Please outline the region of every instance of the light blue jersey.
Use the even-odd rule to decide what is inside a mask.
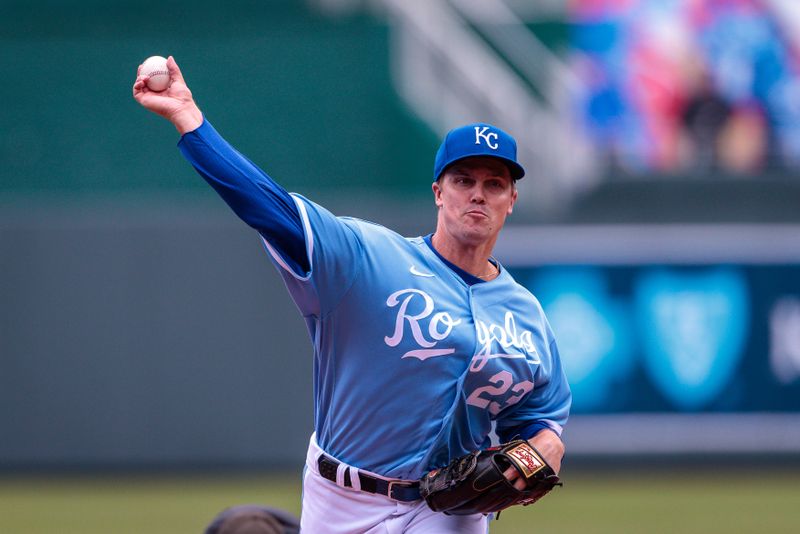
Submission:
[[[183,136],[179,145],[183,154],[241,218],[258,231],[307,324],[314,348],[315,429],[317,441],[324,451],[347,464],[388,477],[413,480],[463,454],[488,446],[492,426],[503,442],[518,433],[526,439],[545,426],[560,434],[568,416],[571,398],[551,329],[537,300],[500,265],[497,279],[470,285],[421,238],[405,238],[379,225],[351,218],[338,218],[302,196],[289,194],[249,160],[237,152],[205,121],[198,129]]]
[[[338,218],[300,195],[292,195],[300,212],[310,272],[300,272],[264,239],[267,248],[306,322],[314,347],[315,430],[319,446],[342,462],[392,478],[417,479],[432,468],[442,466],[455,457],[488,446],[493,420],[502,436],[539,420],[559,434],[568,417],[571,395],[561,365],[552,331],[537,300],[504,269],[495,280],[469,286],[443,262],[421,238],[405,238],[379,225],[352,218]]]

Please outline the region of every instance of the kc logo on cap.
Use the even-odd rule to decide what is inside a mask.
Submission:
[[[486,133],[491,128],[488,126],[474,126],[475,136],[475,144],[477,145],[481,144],[481,139],[483,139],[488,147],[495,150],[498,148],[497,139],[498,141],[498,134],[494,132]],[[495,140],[494,144],[491,142],[492,138]]]
[[[470,157],[492,157],[502,160],[509,169],[511,177],[515,180],[522,178],[526,172],[517,160],[517,144],[513,137],[501,129],[486,123],[474,123],[451,130],[445,137],[437,152],[434,167],[434,181],[438,180],[447,167],[460,160]]]

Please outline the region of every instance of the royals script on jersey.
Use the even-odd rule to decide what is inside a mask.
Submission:
[[[320,447],[343,462],[390,477],[414,479],[460,455],[487,446],[493,420],[499,433],[541,420],[559,434],[568,414],[571,397],[561,366],[552,332],[537,300],[504,269],[496,280],[469,286],[440,259],[421,238],[405,238],[381,226],[353,218],[337,218],[323,208],[298,195],[293,195],[303,222],[310,273],[296,273],[273,246],[264,241],[308,327],[314,348],[315,432]]]

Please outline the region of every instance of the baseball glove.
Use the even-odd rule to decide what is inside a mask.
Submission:
[[[420,493],[432,510],[452,515],[486,514],[496,512],[517,504],[527,505],[532,504],[548,493],[557,485],[561,485],[559,478],[535,448],[523,440],[515,440],[504,444],[457,458],[444,468],[429,471],[420,481]],[[506,478],[503,473],[509,466],[513,466],[527,483],[526,489],[518,490]]]

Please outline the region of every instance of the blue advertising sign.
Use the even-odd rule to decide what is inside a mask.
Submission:
[[[541,302],[556,335],[574,396],[573,414],[789,412],[800,412],[800,256],[800,242],[782,242],[775,233],[771,241],[784,250],[783,256],[751,256],[752,249],[736,238],[739,229],[726,230],[720,227],[716,247],[692,248],[681,230],[670,234],[659,228],[663,248],[632,250],[623,243],[639,242],[650,229],[642,228],[634,240],[631,228],[606,229],[605,247],[579,228],[529,230],[526,242],[513,238],[499,247],[509,253],[512,273],[533,292]],[[730,237],[729,257],[723,261],[720,244]],[[559,248],[549,248],[548,231],[558,236]],[[583,250],[585,261],[563,261],[574,256],[577,250]]]

